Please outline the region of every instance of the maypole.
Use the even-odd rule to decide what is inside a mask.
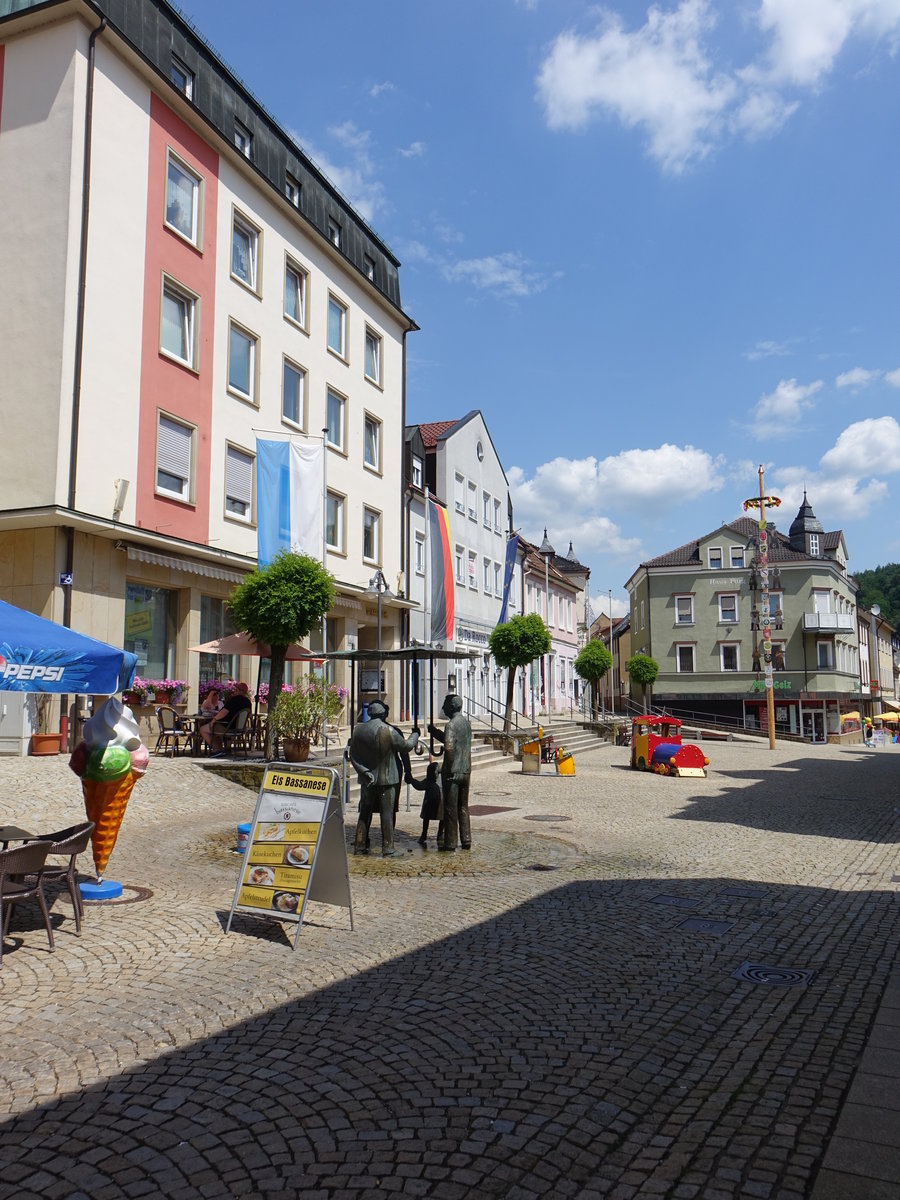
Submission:
[[[768,540],[766,516],[766,508],[780,506],[781,502],[779,497],[764,494],[764,469],[761,464],[758,471],[759,481],[759,495],[744,502],[744,510],[759,508],[759,566],[762,597],[761,606],[761,617],[765,672],[765,684],[767,711],[767,720],[770,750],[775,750],[775,734],[772,645],[771,638],[771,618],[769,593]]]

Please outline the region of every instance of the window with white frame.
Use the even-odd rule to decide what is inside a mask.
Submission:
[[[482,497],[483,503],[483,523],[486,528],[491,528],[492,520],[492,500],[491,496],[487,491],[483,491]]]
[[[465,584],[465,559],[466,555],[465,548],[457,544],[455,547],[455,552],[454,556],[455,562],[455,572],[456,582],[463,585]]]
[[[345,399],[329,387],[327,394],[326,437],[329,445],[340,450],[344,449],[345,412]]]
[[[327,340],[328,349],[341,358],[346,360],[346,320],[347,312],[346,307],[333,296],[329,295],[328,302],[328,317]]]
[[[376,564],[380,562],[381,547],[380,536],[380,513],[368,507],[363,508],[363,560]]]
[[[818,614],[827,614],[831,612],[831,591],[828,589],[812,589],[812,595],[814,612]]]
[[[329,217],[327,223],[329,239],[335,247],[340,248],[342,240],[342,232],[341,225],[334,219]]]
[[[811,556],[818,557],[820,553],[819,534],[810,534],[809,541],[809,551]]]
[[[473,482],[469,480],[468,487],[468,517],[473,521],[477,521],[477,485]]]
[[[258,338],[232,321],[229,325],[228,390],[255,404],[257,391],[256,384]]]
[[[783,591],[771,591],[769,594],[769,612],[770,618],[773,622],[777,618],[783,620]]]
[[[710,547],[708,550],[708,566],[710,570],[721,570],[723,566],[723,553],[721,547]]]
[[[642,599],[640,602],[640,628],[643,630],[645,627],[645,603]]]
[[[509,595],[508,599],[510,607],[515,607],[516,603],[516,576],[514,571],[510,580]]]
[[[694,623],[694,596],[691,594],[675,595],[676,620],[676,624],[687,625]]]
[[[169,150],[167,156],[167,177],[165,222],[168,227],[195,246],[199,245],[201,178]]]
[[[382,338],[367,326],[365,337],[365,375],[367,379],[379,385],[381,385]]]
[[[499,498],[494,498],[493,503],[493,523],[494,531],[498,534],[502,532],[501,511],[501,502]]]
[[[423,533],[415,533],[415,555],[414,559],[416,575],[424,575],[425,571],[425,537]]]
[[[492,560],[487,557],[483,557],[483,591],[487,594],[491,594],[492,590]]]
[[[772,657],[773,669],[776,671],[783,671],[787,669],[786,664],[786,652],[787,642],[783,641],[772,641]]]
[[[419,456],[413,455],[411,463],[411,481],[413,486],[421,489],[423,485],[423,465],[422,460]]]
[[[328,490],[326,504],[326,525],[325,534],[327,548],[340,553],[344,552],[344,513],[345,499],[341,494]]]
[[[499,597],[502,596],[502,586],[503,582],[502,575],[502,565],[496,561],[494,564],[494,594]]]
[[[298,179],[288,171],[285,172],[285,194],[290,203],[299,209],[301,197],[301,185]]]
[[[364,460],[365,466],[376,471],[381,471],[381,422],[367,413],[364,419]]]
[[[197,366],[197,319],[198,298],[168,277],[163,275],[160,332],[160,349],[162,353],[193,369]]]
[[[192,100],[194,87],[194,74],[183,61],[173,54],[170,69],[170,79],[172,83],[188,100]]]
[[[235,214],[233,219],[231,269],[232,277],[244,284],[254,292],[258,292],[258,257],[259,231],[246,220]]]
[[[733,593],[718,593],[718,619],[719,623],[734,624],[738,621],[738,601],[737,594]]]
[[[283,419],[301,429],[306,429],[306,370],[284,357],[283,362],[283,382],[282,411]]]
[[[253,455],[229,443],[226,447],[225,480],[225,513],[227,517],[248,523],[252,522],[252,510],[254,470],[255,459]]]
[[[468,553],[468,586],[472,589],[477,589],[477,556],[475,551],[471,550]]]
[[[694,643],[680,643],[676,645],[676,668],[678,673],[694,673],[696,670],[696,647]]]
[[[236,120],[234,121],[234,144],[240,153],[249,159],[251,155],[252,145],[252,135],[245,125]]]
[[[730,546],[730,566],[734,569],[742,569],[744,565],[744,548],[741,546]]]
[[[819,669],[824,669],[829,670],[833,669],[834,661],[833,642],[830,640],[817,640],[817,665]]]
[[[284,309],[284,316],[290,321],[305,330],[307,325],[306,312],[307,274],[300,266],[291,260],[287,260],[285,270]]]
[[[466,492],[465,478],[457,472],[454,479],[454,492],[455,508],[458,513],[465,514],[465,490]]]
[[[193,482],[196,428],[163,413],[158,413],[156,480],[156,493],[185,502],[191,502],[193,498]]]
[[[375,276],[375,263],[373,259],[366,255],[364,255],[364,273],[367,279],[374,282]]]
[[[736,642],[720,642],[720,667],[722,672],[738,672],[740,669],[740,644]]]

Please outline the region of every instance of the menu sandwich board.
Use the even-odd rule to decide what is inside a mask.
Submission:
[[[229,932],[235,911],[297,923],[293,947],[296,948],[308,899],[349,908],[351,929],[354,928],[343,818],[337,772],[330,768],[270,763],[266,766],[225,932]]]

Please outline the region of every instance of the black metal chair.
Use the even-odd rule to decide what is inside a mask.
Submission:
[[[241,708],[226,724],[217,722],[213,724],[212,731],[222,739],[224,753],[233,755],[240,750],[246,758],[251,747],[252,735],[251,712],[250,708]]]
[[[38,901],[43,917],[48,936],[51,952],[55,948],[49,912],[43,892],[43,881],[46,859],[53,845],[50,840],[42,840],[0,851],[0,912],[2,916],[2,936],[0,940],[0,966],[2,966],[2,943],[8,933],[13,904],[33,898]]]
[[[190,747],[192,740],[192,735],[191,731],[182,727],[180,716],[172,706],[161,705],[155,708],[158,725],[158,736],[154,752],[157,755],[162,748],[167,755],[171,746],[173,755],[179,754],[182,745]]]
[[[82,919],[84,914],[83,902],[78,884],[78,874],[76,864],[77,857],[86,850],[95,826],[93,822],[88,821],[42,836],[42,840],[50,839],[52,843],[48,855],[67,855],[67,863],[46,862],[43,872],[43,882],[65,882],[73,905],[77,933],[80,937]]]

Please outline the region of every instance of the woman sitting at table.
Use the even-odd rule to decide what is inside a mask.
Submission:
[[[252,704],[249,695],[249,685],[241,680],[236,686],[235,692],[224,702],[212,716],[210,721],[200,726],[200,733],[201,737],[212,753],[222,754],[224,744],[220,735],[237,713],[243,709],[252,710]]]

